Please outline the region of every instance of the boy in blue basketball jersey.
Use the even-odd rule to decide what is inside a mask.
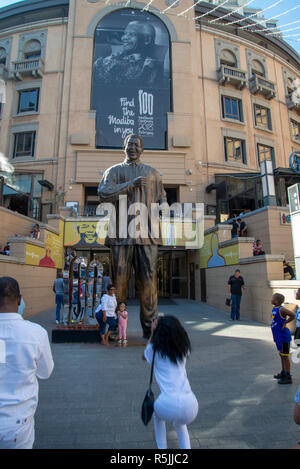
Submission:
[[[273,377],[278,380],[278,384],[292,384],[292,379],[290,373],[290,362],[289,358],[290,352],[291,332],[286,326],[286,324],[292,321],[295,317],[296,314],[282,306],[285,300],[284,296],[276,292],[272,297],[271,301],[273,305],[272,314],[271,331],[272,329],[273,338],[280,356],[281,357],[282,371]]]

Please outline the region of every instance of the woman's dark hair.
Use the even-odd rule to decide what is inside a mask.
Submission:
[[[112,284],[110,284],[109,286],[108,284],[107,291],[110,291],[111,289],[115,289],[115,286]]]
[[[170,361],[176,364],[178,361],[182,361],[188,354],[191,350],[191,346],[189,338],[184,328],[176,317],[167,315],[158,319],[158,323],[151,340],[153,347],[163,357],[169,357]]]

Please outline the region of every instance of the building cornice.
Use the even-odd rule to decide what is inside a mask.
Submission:
[[[15,4],[0,8],[0,31],[9,30],[14,30],[20,26],[22,26],[33,23],[32,19],[34,18],[36,23],[42,23],[49,20],[67,18],[69,10],[69,0],[27,0]]]
[[[60,18],[58,19],[51,19],[43,21],[29,23],[25,25],[21,25],[6,29],[0,30],[0,38],[3,37],[14,34],[23,32],[30,31],[35,28],[35,29],[39,29],[51,26],[63,25],[68,23],[68,19],[66,18]]]
[[[224,30],[226,35],[231,34],[227,29],[232,29],[236,37],[241,37],[239,31],[243,34],[253,34],[253,37],[259,38],[274,47],[278,47],[283,53],[287,55],[300,66],[300,56],[291,46],[282,39],[270,37],[265,35],[263,27],[254,21],[240,14],[232,12],[232,14],[226,18],[226,22],[239,21],[239,25],[223,25],[215,23],[213,27],[216,30]],[[214,5],[208,3],[195,6],[196,18],[198,13],[200,18],[202,14],[205,14],[215,19],[221,18],[223,16],[228,13],[228,9],[220,7],[216,10]],[[252,32],[240,30],[238,26],[248,26],[251,27],[256,26],[256,31]],[[203,23],[199,17],[199,24],[203,27]],[[250,41],[251,44],[256,41]],[[205,20],[208,19],[206,15]]]

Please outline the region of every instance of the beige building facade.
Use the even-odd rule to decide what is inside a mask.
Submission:
[[[170,106],[165,115],[165,148],[146,148],[142,158],[161,172],[169,202],[205,203],[206,227],[225,221],[241,212],[248,213],[268,205],[262,189],[260,163],[267,159],[272,162],[275,191],[271,204],[287,208],[287,186],[300,181],[300,176],[289,165],[289,155],[300,150],[300,59],[296,52],[280,39],[274,39],[260,31],[250,32],[242,27],[252,22],[245,17],[237,26],[218,23],[223,10],[212,11],[214,7],[209,3],[194,7],[190,0],[175,2],[160,0],[148,3],[93,0],[28,0],[0,10],[0,77],[5,87],[5,96],[1,105],[0,134],[0,150],[14,169],[13,176],[6,174],[6,187],[1,205],[46,223],[48,214],[58,213],[59,207],[74,206],[73,218],[94,216],[97,203],[97,187],[104,171],[109,167],[124,160],[122,148],[96,146],[97,134],[101,129],[92,101],[96,38],[101,22],[117,12],[145,12],[166,30],[169,38]],[[182,278],[181,257],[176,253],[174,267],[174,291],[184,291],[184,285],[179,287]],[[229,23],[243,18],[234,13],[225,20]],[[195,273],[186,266],[185,283]],[[196,286],[190,297],[200,297]],[[197,257],[189,254],[197,267]]]
[[[195,12],[190,2],[183,2],[161,14],[167,7],[163,1],[157,1],[147,9],[164,24],[170,36],[172,106],[167,114],[167,147],[161,151],[145,151],[144,162],[150,162],[161,171],[165,186],[174,189],[173,196],[180,202],[204,202],[212,214],[227,215],[217,204],[215,190],[206,191],[207,186],[216,182],[215,175],[254,173],[260,175],[259,161],[267,155],[271,155],[275,168],[288,168],[288,158],[291,153],[300,149],[300,99],[296,84],[299,77],[299,56],[278,41],[276,46],[265,36],[263,44],[255,34],[230,34],[230,28],[210,25],[208,21],[195,20]],[[91,106],[94,42],[96,28],[101,19],[115,11],[125,8],[142,10],[147,4],[80,0],[39,2],[28,0],[15,6],[3,8],[0,13],[0,48],[2,55],[1,76],[5,83],[5,101],[1,107],[1,150],[15,168],[15,173],[37,174],[55,186],[51,192],[45,186],[41,198],[43,204],[44,214],[65,202],[78,202],[82,208],[89,199],[88,187],[97,187],[103,171],[109,166],[122,160],[122,150],[95,148],[96,111]]]

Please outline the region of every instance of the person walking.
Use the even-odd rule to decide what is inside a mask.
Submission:
[[[54,366],[47,332],[40,325],[24,320],[18,312],[18,307],[22,301],[18,282],[10,277],[0,277],[0,449],[32,449],[35,437],[34,426],[34,417],[38,403],[38,379],[46,379],[50,377]]]
[[[100,304],[96,311],[95,317],[98,322],[100,326],[101,345],[109,345],[109,338],[111,334],[115,329],[116,325],[116,314],[117,302],[115,294],[116,293],[116,289],[113,285],[109,285],[108,288],[107,293],[102,296]],[[106,333],[106,326],[108,324],[108,330]]]
[[[231,307],[231,315],[230,320],[240,320],[240,307],[242,295],[242,289],[244,290],[246,289],[243,277],[241,275],[239,269],[236,269],[235,273],[229,278],[228,283],[228,290],[231,297],[232,302]]]
[[[62,271],[58,273],[58,277],[54,282],[53,287],[53,291],[56,295],[56,324],[58,324],[61,322],[61,318],[60,314],[61,312],[61,308],[64,308],[64,284]]]
[[[198,413],[198,402],[191,388],[186,371],[186,360],[191,351],[191,346],[189,338],[185,330],[177,318],[173,316],[162,316],[152,322],[151,335],[142,358],[151,364],[154,353],[154,373],[156,380],[161,392],[154,403],[154,424],[155,436],[158,449],[167,449],[166,422],[170,422],[175,428],[181,449],[191,449],[189,434],[187,429],[187,425],[193,422]]]
[[[106,294],[107,292],[108,286],[112,284],[112,282],[107,272],[105,273],[104,273],[102,281],[102,295]]]

